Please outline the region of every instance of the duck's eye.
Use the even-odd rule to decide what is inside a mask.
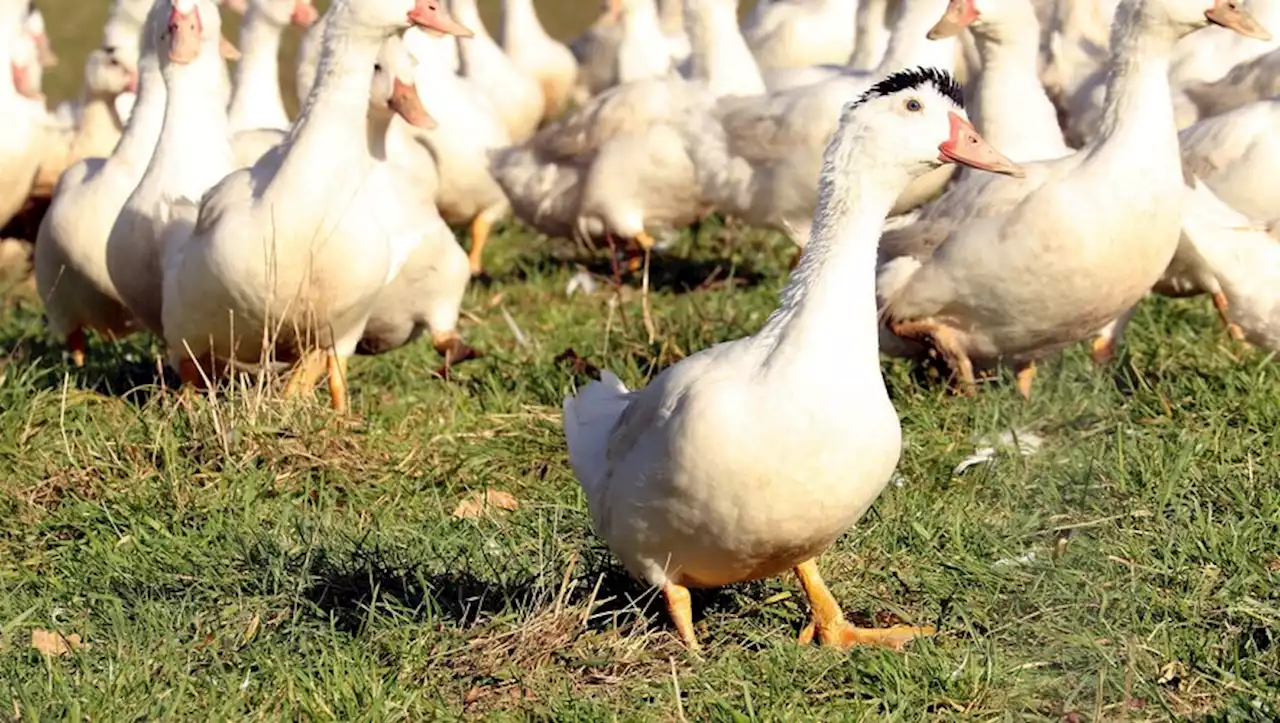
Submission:
[[[382,66],[379,62],[379,64],[375,64],[374,68],[375,72],[381,72],[382,70]]]
[[[910,112],[920,112],[922,109],[922,103],[917,99],[913,98],[906,101],[905,108]]]

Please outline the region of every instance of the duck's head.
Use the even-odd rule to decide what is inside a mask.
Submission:
[[[319,13],[314,4],[313,0],[249,0],[251,6],[256,14],[260,15],[276,26],[283,27],[291,24],[304,29],[311,27],[319,17]]]
[[[416,64],[399,36],[393,35],[385,41],[379,52],[374,68],[370,94],[370,105],[376,111],[398,114],[412,126],[428,130],[436,127],[436,122],[427,112],[422,103],[415,84]]]
[[[193,62],[204,52],[218,58],[222,41],[221,28],[221,19],[216,6],[211,0],[161,0],[157,4],[167,10],[167,19],[156,27],[156,46],[160,51],[163,64],[187,65]]]
[[[1170,29],[1176,38],[1211,25],[1216,25],[1230,29],[1244,36],[1261,40],[1270,40],[1271,34],[1243,5],[1242,0],[1122,0],[1116,11],[1116,25],[1142,23],[1162,25]]]
[[[980,0],[949,0],[948,4],[941,19],[927,32],[927,39],[936,40],[952,37],[960,33],[979,19],[982,13],[978,6]]]
[[[913,177],[947,163],[958,163],[982,170],[1021,177],[1025,171],[985,141],[972,126],[964,109],[961,87],[948,72],[934,68],[917,68],[897,72],[879,81],[857,100],[846,105],[838,132],[850,140],[864,140],[847,146],[857,148],[857,156],[847,160],[851,163],[872,163],[903,168]]]
[[[415,26],[428,32],[469,38],[473,36],[472,31],[454,19],[445,7],[445,0],[338,0],[331,11],[334,23],[378,30],[388,35],[400,32],[409,27]]]
[[[114,97],[126,92],[137,92],[137,75],[135,70],[127,66],[118,56],[115,46],[106,46],[92,51],[86,60],[84,79],[85,85],[89,92],[104,97]]]

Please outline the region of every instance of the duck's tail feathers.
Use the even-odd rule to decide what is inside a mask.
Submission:
[[[589,499],[606,478],[609,463],[608,456],[609,443],[618,420],[630,404],[630,392],[617,376],[604,369],[599,381],[593,382],[578,391],[577,395],[564,398],[563,423],[571,466]]]
[[[572,237],[575,230],[585,173],[578,165],[545,161],[531,146],[523,145],[491,150],[488,155],[491,173],[510,201],[515,215],[524,223],[549,236]]]

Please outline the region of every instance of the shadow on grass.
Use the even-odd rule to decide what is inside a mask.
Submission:
[[[62,389],[67,373],[76,388],[106,396],[119,397],[139,406],[147,404],[165,389],[178,389],[180,379],[163,365],[157,364],[156,355],[150,343],[131,340],[115,342],[92,338],[86,351],[86,365],[82,368],[75,368],[68,359],[63,345],[42,334],[0,332],[0,356],[7,356],[13,364],[39,369],[45,373],[31,375],[34,389],[49,391]]]

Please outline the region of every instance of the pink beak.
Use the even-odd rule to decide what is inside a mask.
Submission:
[[[291,22],[295,25],[301,28],[308,28],[315,23],[319,15],[317,9],[313,6],[309,0],[296,0],[291,16]]]
[[[939,160],[943,162],[954,162],[977,169],[1021,178],[1025,176],[1025,170],[1007,158],[984,140],[969,121],[952,111],[949,115],[950,121],[950,137],[939,146]]]
[[[408,13],[408,20],[413,24],[425,29],[465,38],[473,37],[474,33],[451,17],[441,6],[440,0],[416,0],[415,8]]]

